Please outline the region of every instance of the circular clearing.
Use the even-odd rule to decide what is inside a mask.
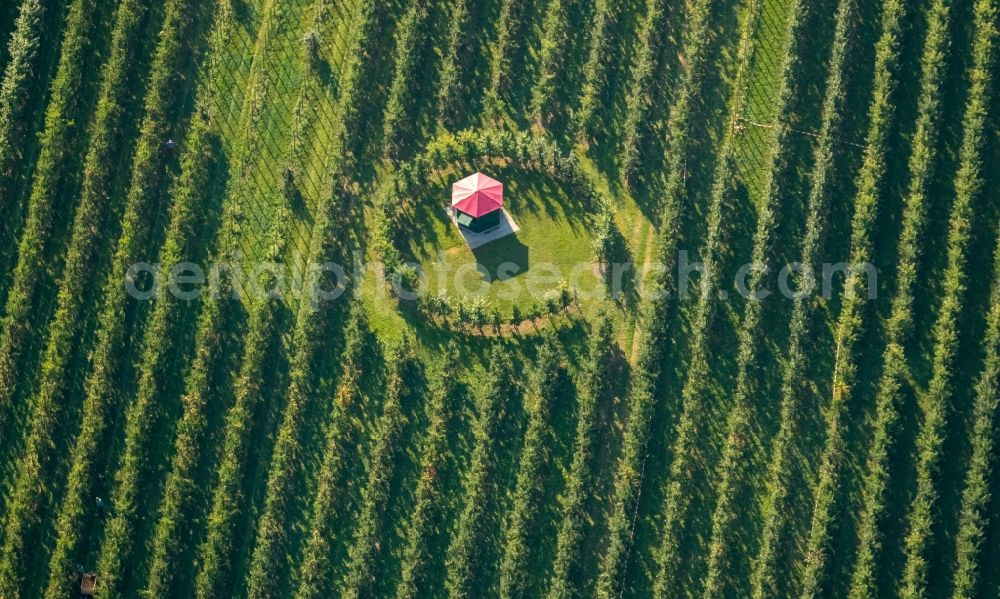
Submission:
[[[603,299],[606,293],[600,264],[615,232],[609,201],[599,195],[571,155],[564,155],[548,137],[503,131],[468,131],[436,139],[422,155],[398,167],[393,177],[376,192],[375,254],[382,263],[404,310],[408,303],[435,321],[453,324],[514,323],[562,310],[572,303]],[[452,182],[479,171],[504,182],[504,215],[517,231],[472,248],[449,213]]]

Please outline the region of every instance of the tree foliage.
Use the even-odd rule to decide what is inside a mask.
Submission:
[[[546,595],[549,599],[563,599],[584,595],[579,580],[584,573],[579,570],[588,523],[588,512],[593,498],[592,485],[594,473],[595,450],[598,440],[598,404],[607,396],[612,378],[612,364],[615,348],[610,320],[602,313],[592,331],[588,343],[587,360],[578,391],[578,413],[573,455],[565,491],[561,505],[561,515],[558,527],[553,573]]]
[[[675,279],[676,249],[680,232],[680,207],[685,191],[683,167],[689,147],[692,122],[691,104],[701,89],[703,64],[707,59],[707,30],[714,3],[710,0],[700,0],[694,4],[689,16],[684,45],[687,60],[681,73],[669,120],[670,146],[666,161],[668,173],[659,208],[661,222],[653,240],[655,256],[664,268],[653,278],[652,287],[664,301],[647,301],[642,308],[639,353],[629,398],[629,415],[624,434],[622,457],[615,475],[612,513],[608,522],[608,547],[600,566],[597,593],[602,599],[618,596],[629,542],[627,537],[644,473],[645,455],[655,398],[658,391],[672,308],[671,298],[675,297],[676,283]]]
[[[801,408],[800,399],[806,362],[803,355],[803,345],[810,333],[809,320],[812,308],[807,297],[796,297],[789,322],[787,360],[781,374],[779,428],[771,447],[768,469],[764,518],[751,580],[751,593],[754,599],[777,596],[781,591],[785,578],[780,570],[782,543],[786,534],[793,454]],[[821,124],[809,179],[805,233],[802,241],[800,263],[816,268],[826,226],[829,189],[833,167],[834,145],[843,120],[844,79],[851,50],[852,26],[856,8],[853,0],[841,0],[838,4],[822,109]]]
[[[877,389],[875,427],[864,484],[865,502],[859,527],[859,544],[850,593],[856,599],[862,599],[878,592],[877,560],[881,549],[880,525],[885,509],[885,494],[890,485],[889,453],[894,443],[893,435],[907,369],[903,345],[908,340],[912,326],[912,307],[927,209],[927,185],[933,173],[940,120],[941,89],[947,60],[949,13],[947,2],[935,2],[929,13],[929,25],[922,57],[921,91],[918,102],[918,116],[909,162],[910,180],[903,217],[903,227],[900,239],[896,297],[893,301],[888,327],[888,342],[883,358],[883,372]]]
[[[550,333],[545,336],[536,358],[531,388],[526,398],[526,410],[528,414],[528,425],[521,452],[513,502],[507,523],[503,554],[500,563],[500,596],[506,598],[524,597],[533,595],[531,582],[528,578],[529,564],[538,559],[535,551],[540,511],[547,471],[551,468],[549,449],[553,445],[552,412],[565,374],[559,359],[560,349],[556,340]]]
[[[433,552],[436,533],[442,527],[444,495],[439,477],[453,459],[448,450],[448,431],[453,423],[457,400],[462,389],[449,371],[456,356],[455,350],[451,347],[445,353],[439,364],[435,366],[431,376],[430,401],[430,422],[426,436],[421,446],[420,475],[414,495],[414,504],[405,526],[405,544],[402,555],[402,572],[396,595],[401,599],[415,599],[428,591],[428,573],[432,561],[437,559]]]
[[[474,431],[475,441],[470,464],[464,480],[461,511],[446,553],[446,588],[451,597],[473,597],[479,594],[477,575],[482,570],[485,547],[487,542],[489,514],[495,509],[497,486],[497,463],[496,448],[498,431],[508,409],[507,403],[515,395],[511,380],[513,372],[510,356],[497,347],[491,354],[488,371],[478,385],[476,391],[478,408]]]
[[[905,3],[891,0],[882,5],[881,34],[875,48],[875,73],[869,115],[869,126],[863,163],[857,179],[857,189],[851,226],[851,244],[850,269],[845,282],[842,304],[836,327],[836,360],[833,373],[832,396],[826,424],[826,443],[822,454],[806,551],[803,578],[803,597],[812,597],[819,593],[825,577],[831,532],[831,521],[835,518],[844,450],[843,411],[853,391],[857,375],[857,343],[865,325],[866,279],[863,266],[872,260],[874,230],[886,167],[887,139],[893,127],[895,113],[892,96],[898,82],[900,36],[906,11]]]

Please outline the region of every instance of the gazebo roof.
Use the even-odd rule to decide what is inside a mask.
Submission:
[[[478,172],[454,183],[452,193],[452,206],[458,210],[473,217],[478,218],[502,208],[503,204],[503,183],[492,178],[480,172]]]

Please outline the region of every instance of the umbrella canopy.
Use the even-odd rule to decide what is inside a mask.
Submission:
[[[452,206],[458,210],[473,217],[477,218],[502,208],[503,204],[503,184],[496,180],[480,172],[478,172],[454,183],[452,194]]]

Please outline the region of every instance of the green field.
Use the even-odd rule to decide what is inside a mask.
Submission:
[[[9,0],[0,14],[0,599],[79,597],[96,575],[95,597],[697,597],[995,597],[1000,583],[1000,476],[997,471],[1000,386],[1000,2],[936,0],[408,0]],[[446,212],[453,182],[478,170],[500,180],[517,232],[471,250]],[[417,301],[397,294],[397,286],[422,288]]]

